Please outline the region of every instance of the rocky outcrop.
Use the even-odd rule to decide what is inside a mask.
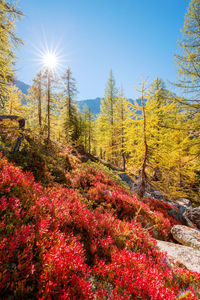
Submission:
[[[200,251],[193,249],[190,247],[172,243],[163,241],[157,241],[157,245],[160,250],[166,252],[167,252],[167,256],[169,260],[173,267],[175,265],[179,267],[184,266],[191,271],[200,273]]]
[[[185,207],[186,208],[191,207],[191,205],[192,205],[190,200],[186,198],[180,198],[176,200],[175,199],[175,203],[176,203],[180,205]]]
[[[186,211],[183,215],[186,220],[187,224],[186,222],[186,225],[193,228],[197,228],[195,224],[191,222],[191,221],[186,215]]]
[[[118,175],[121,179],[123,181],[128,184],[129,187],[131,188],[133,181],[131,177],[125,173],[118,173]]]
[[[189,246],[195,249],[200,250],[200,233],[198,230],[181,225],[175,225],[171,230],[171,232],[173,236],[173,238],[179,242],[180,243],[186,246]]]
[[[149,198],[153,198],[158,200],[162,200],[165,199],[166,201],[166,196],[161,193],[161,192],[156,190],[151,184],[147,183],[146,182],[144,197]],[[137,194],[141,186],[141,178],[138,178],[134,181],[132,181],[131,186],[131,190],[135,193]]]
[[[199,229],[200,229],[200,207],[194,208],[192,208],[190,199],[184,198],[180,198],[173,201],[169,200],[166,195],[161,192],[156,190],[151,184],[147,183],[145,189],[144,198],[151,199],[155,199],[155,200],[170,204],[172,208],[168,210],[168,214],[175,218],[176,220],[181,222],[181,224],[191,227],[195,227]],[[133,191],[133,193],[137,194],[141,184],[141,178],[138,178],[134,181],[128,183],[131,187],[131,191]],[[122,180],[127,181],[122,175]]]
[[[193,208],[192,207],[187,209],[186,210],[185,215],[199,230],[200,228],[200,205],[199,207]]]

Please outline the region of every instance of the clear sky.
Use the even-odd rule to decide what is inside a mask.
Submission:
[[[176,69],[173,56],[177,50],[177,42],[181,35],[180,31],[183,27],[185,14],[190,0],[53,0],[19,0],[18,5],[25,15],[17,24],[17,34],[25,41],[25,46],[21,46],[18,52],[17,74],[19,80],[29,84],[40,66],[37,60],[40,54],[40,50],[45,49],[47,43],[49,48],[56,49],[62,59],[61,63],[63,72],[69,66],[72,70],[73,74],[76,79],[79,92],[77,99],[87,99],[99,97],[103,97],[106,82],[108,78],[111,67],[119,89],[122,85],[126,96],[132,98],[136,96],[133,85],[137,86],[143,76],[151,81],[156,77],[171,81],[176,80]]]

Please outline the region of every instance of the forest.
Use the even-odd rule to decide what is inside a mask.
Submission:
[[[182,54],[176,56],[177,70],[179,74],[179,81],[170,86],[173,90],[174,84],[187,92],[187,97],[181,97],[166,88],[165,82],[158,77],[151,83],[142,81],[140,90],[137,99],[133,101],[129,101],[124,94],[123,90],[118,89],[111,69],[105,88],[105,94],[101,102],[101,113],[95,118],[86,106],[82,114],[78,109],[75,102],[77,91],[76,82],[69,66],[61,77],[57,76],[55,70],[44,66],[34,77],[28,95],[24,95],[14,84],[6,85],[5,83],[10,81],[12,77],[14,54],[11,47],[16,46],[21,42],[13,33],[15,19],[21,16],[22,12],[16,10],[12,11],[12,22],[4,25],[6,30],[1,31],[3,46],[1,77],[1,113],[9,115],[19,115],[27,120],[26,125],[33,133],[60,143],[66,142],[76,146],[80,145],[88,152],[115,165],[121,169],[138,177],[142,171],[146,181],[152,182],[165,192],[170,193],[171,197],[191,197],[195,203],[199,200],[199,125],[199,75],[198,67],[199,61],[198,52],[199,48],[198,41],[198,15],[193,16],[194,11],[198,12],[198,4],[195,0],[187,14],[182,40],[179,44]],[[1,16],[6,18],[6,12]],[[11,29],[12,34],[8,35]]]
[[[143,78],[134,100],[128,98],[118,86],[115,80],[114,70],[110,70],[101,102],[100,113],[94,116],[87,106],[80,112],[76,99],[78,92],[77,83],[71,68],[67,66],[61,77],[56,71],[54,57],[49,53],[42,67],[35,76],[26,95],[16,85],[15,67],[17,48],[23,46],[23,42],[15,31],[16,22],[23,17],[23,13],[14,1],[0,0],[0,116],[17,116],[17,119],[1,119],[0,128],[0,288],[1,299],[200,299],[200,273],[189,270],[179,262],[169,263],[164,254],[157,249],[156,240],[174,242],[171,232],[172,227],[186,225],[181,217],[177,219],[178,209],[172,204],[149,197],[149,186],[162,193],[163,197],[172,201],[182,198],[190,199],[193,208],[200,206],[200,71],[200,0],[191,0],[185,18],[185,22],[175,59],[178,81],[168,84],[158,77],[151,82]],[[134,192],[120,179],[119,174],[126,174],[133,182],[138,180],[139,184]],[[21,137],[20,148],[16,151],[12,150],[18,137]],[[18,128],[19,118],[25,119],[25,129]]]

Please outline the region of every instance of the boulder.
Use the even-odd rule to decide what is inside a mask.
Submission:
[[[154,191],[152,194],[153,197],[158,200],[162,200],[163,198],[163,197],[162,193],[158,191]]]
[[[175,199],[175,203],[177,203],[177,204],[185,207],[186,208],[190,207],[191,205],[191,201],[188,199],[184,198],[180,198],[176,200]]]
[[[131,190],[134,192],[138,190],[138,189],[141,185],[141,178],[137,178],[136,180],[132,182],[131,186]]]
[[[183,215],[187,222],[187,224],[186,225],[190,227],[195,228],[197,229],[196,225],[193,223],[191,221],[186,215],[186,211]]]
[[[193,208],[192,207],[187,209],[186,210],[185,214],[188,219],[199,229],[200,229],[200,205],[199,207]]]
[[[171,232],[175,240],[176,240],[180,243],[186,246],[189,246],[195,249],[200,250],[200,233],[198,230],[184,226],[185,225],[175,225],[171,230]]]
[[[133,182],[132,178],[125,173],[118,173],[118,175],[121,179],[121,180],[125,182],[131,187]]]
[[[154,189],[152,185],[148,183],[146,183],[145,188],[145,192],[144,197],[149,198],[154,198],[158,200],[160,200],[164,199],[164,197],[162,193]],[[131,182],[131,190],[137,194],[141,187],[142,181],[140,177],[139,176],[136,180]]]
[[[190,247],[172,243],[168,242],[162,241],[157,240],[157,244],[158,248],[162,251],[167,252],[167,256],[172,265],[175,265],[179,267],[184,266],[189,270],[200,273],[200,251],[193,249]]]

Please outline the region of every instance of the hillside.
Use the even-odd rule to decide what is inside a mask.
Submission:
[[[145,4],[140,1],[60,1],[30,1],[4,0],[0,3],[0,45],[0,211],[0,300],[180,300],[200,300],[200,146],[199,112],[200,78],[199,74],[200,58],[200,0],[155,2],[146,0]],[[174,52],[176,71],[172,66],[171,48]],[[81,99],[82,95],[94,95],[95,99]],[[31,86],[15,79],[18,77],[30,82]],[[178,49],[174,46],[179,35]],[[183,26],[180,34],[180,19]],[[141,71],[145,74],[140,78]]]
[[[6,299],[13,297],[19,299],[176,299],[199,299],[200,274],[188,270],[182,265],[176,263],[172,266],[156,245],[156,239],[168,241],[173,241],[170,230],[174,225],[181,224],[170,211],[177,208],[172,205],[153,199],[137,199],[125,183],[121,181],[117,174],[100,163],[90,161],[83,163],[87,154],[77,149],[67,146],[53,143],[48,145],[40,139],[27,134],[26,141],[19,153],[12,154],[6,145],[2,146],[4,156],[0,156],[0,173],[1,213],[0,217],[1,231],[0,256],[0,294]],[[18,167],[12,163],[7,160],[17,163]]]

